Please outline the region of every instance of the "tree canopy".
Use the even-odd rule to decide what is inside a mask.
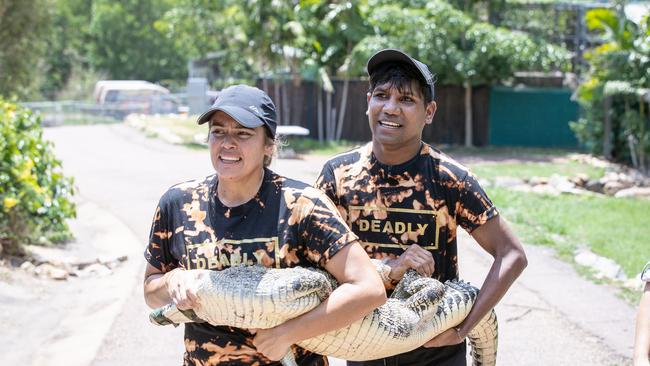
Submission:
[[[370,54],[383,47],[401,48],[429,64],[441,83],[472,84],[492,83],[509,78],[517,70],[544,70],[563,67],[567,55],[560,47],[536,40],[527,34],[493,26],[488,21],[490,2],[478,0],[441,1],[405,0],[398,1],[376,0],[343,1],[323,0],[137,0],[4,0],[0,6],[2,24],[0,64],[2,78],[0,94],[23,96],[40,94],[51,98],[67,84],[76,69],[103,73],[110,79],[143,79],[156,82],[174,80],[184,84],[189,61],[215,54],[222,85],[230,80],[253,79],[260,77],[316,80],[328,91],[331,77],[351,78],[364,75],[364,64]]]

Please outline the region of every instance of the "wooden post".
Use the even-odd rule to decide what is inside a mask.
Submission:
[[[465,144],[463,144],[467,147],[473,146],[473,129],[472,92],[472,86],[471,81],[467,80],[464,82],[465,96]]]

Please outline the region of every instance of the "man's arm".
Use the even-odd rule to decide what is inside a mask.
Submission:
[[[650,358],[650,282],[646,282],[644,292],[641,299],[637,315],[633,362],[634,366],[650,366],[649,356]]]
[[[527,260],[522,246],[501,215],[497,215],[476,229],[470,235],[495,259],[487,275],[474,305],[465,320],[457,327],[458,332],[454,329],[447,330],[426,343],[424,347],[437,347],[460,343],[480,320],[497,304],[527,265]]]
[[[325,269],[336,278],[341,285],[333,291],[328,298],[313,310],[273,328],[256,330],[256,335],[253,342],[258,351],[271,360],[279,360],[287,353],[291,345],[324,333],[344,327],[361,318],[383,304],[386,300],[386,294],[381,280],[363,248],[356,242],[344,247],[326,263]]]

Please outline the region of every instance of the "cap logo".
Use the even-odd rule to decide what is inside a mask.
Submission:
[[[251,111],[252,110],[257,114],[259,115],[260,113],[257,107],[253,105],[251,105],[248,107]]]

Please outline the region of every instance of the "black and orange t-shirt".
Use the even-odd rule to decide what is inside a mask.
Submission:
[[[340,212],[371,258],[379,259],[399,257],[410,244],[416,244],[431,252],[435,261],[435,271],[433,277],[441,281],[458,278],[456,232],[458,225],[470,232],[498,214],[496,209],[473,175],[464,167],[443,153],[427,144],[423,143],[418,154],[403,164],[390,166],[380,163],[372,152],[372,142],[359,148],[339,155],[327,161],[315,185],[327,194],[337,206]]]
[[[341,248],[357,240],[337,211],[330,199],[320,191],[303,183],[285,178],[265,169],[263,182],[256,196],[245,204],[235,207],[225,207],[217,197],[218,178],[214,175],[201,180],[190,181],[173,186],[163,195],[155,212],[148,246],[145,251],[145,258],[150,264],[164,272],[177,268],[221,270],[239,264],[260,264],[268,267],[283,268],[298,266],[309,267],[323,267]],[[269,360],[258,354],[252,343],[253,336],[246,330],[232,327],[217,327],[204,323],[187,323],[185,327],[185,365],[261,365],[272,364]],[[327,365],[327,359],[294,346],[294,353],[300,365]]]

